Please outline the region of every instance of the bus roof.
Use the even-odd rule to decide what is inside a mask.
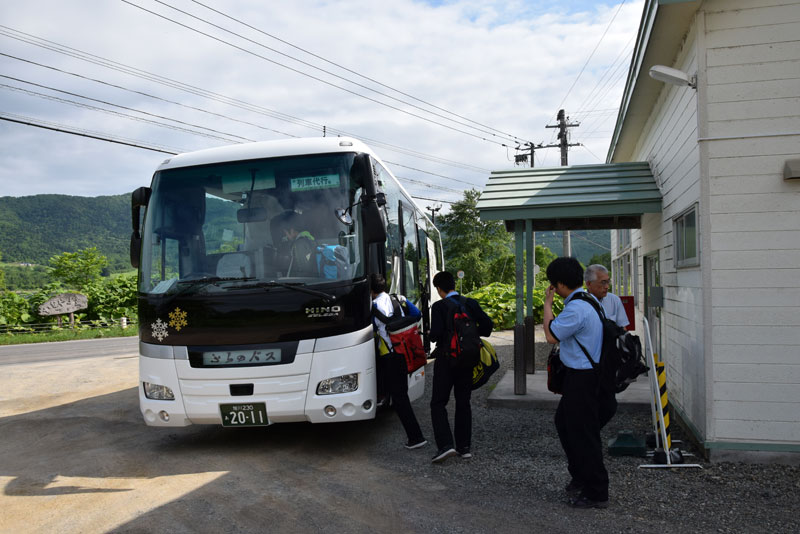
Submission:
[[[167,169],[224,162],[309,154],[344,152],[365,152],[377,158],[373,151],[362,142],[353,138],[345,137],[323,137],[319,138],[302,138],[246,143],[213,148],[179,154],[167,159],[158,166],[158,171]]]

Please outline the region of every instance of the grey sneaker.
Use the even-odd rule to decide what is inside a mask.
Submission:
[[[432,463],[440,463],[449,458],[458,455],[457,451],[453,447],[440,449],[432,459]]]
[[[412,443],[413,442],[409,441],[404,445],[407,449],[411,450],[419,448],[424,446],[428,443],[427,440],[423,439],[420,441]]]
[[[472,458],[472,454],[469,447],[465,447],[457,449],[458,456],[459,454],[461,458],[466,459]]]

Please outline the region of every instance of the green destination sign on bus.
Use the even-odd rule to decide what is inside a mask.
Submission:
[[[321,189],[338,187],[340,183],[339,176],[338,174],[326,174],[306,177],[294,178],[291,179],[291,192],[298,192]]]

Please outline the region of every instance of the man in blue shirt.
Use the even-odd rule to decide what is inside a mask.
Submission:
[[[606,508],[608,504],[608,474],[604,466],[601,438],[603,400],[598,389],[598,377],[588,357],[595,363],[599,363],[602,349],[603,329],[599,316],[590,303],[573,297],[583,290],[583,268],[575,258],[561,256],[548,265],[546,273],[551,284],[545,292],[543,316],[544,330],[547,341],[552,344],[560,343],[560,358],[567,368],[562,397],[557,408],[554,422],[563,448],[568,460],[568,470],[572,479],[565,489],[570,496],[568,504],[576,508]],[[555,293],[564,298],[564,308],[557,318],[553,317],[552,305]],[[586,349],[588,356],[580,346]]]

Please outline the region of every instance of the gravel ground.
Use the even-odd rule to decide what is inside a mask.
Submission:
[[[636,532],[798,533],[800,529],[796,497],[800,488],[800,470],[797,466],[732,463],[707,463],[700,457],[689,457],[686,462],[700,463],[703,469],[641,469],[637,466],[650,460],[634,457],[610,457],[606,451],[605,464],[610,476],[610,507],[605,510],[575,510],[566,506],[563,488],[569,480],[565,460],[553,423],[554,410],[523,408],[488,408],[487,398],[492,388],[512,365],[511,345],[499,338],[495,344],[501,357],[501,368],[486,386],[473,393],[473,459],[452,458],[438,466],[429,461],[436,449],[432,444],[411,456],[396,452],[405,435],[391,410],[380,414],[385,430],[377,435],[376,451],[393,470],[411,477],[429,478],[432,484],[443,484],[449,492],[457,492],[472,516],[477,509],[496,520],[496,532],[520,532],[519,524],[530,524],[530,531],[557,532]],[[652,430],[649,409],[640,414],[618,413],[603,431],[604,443],[615,437],[619,431],[630,430],[640,437]],[[483,526],[470,527],[458,516],[449,524],[441,517],[434,521],[419,517],[419,532],[483,532]],[[414,404],[423,432],[432,441],[428,404],[430,400],[432,367],[429,365],[425,397]],[[672,439],[681,439],[681,429],[673,423]],[[682,448],[691,453],[691,444],[683,442]],[[448,410],[452,421],[452,398]]]

